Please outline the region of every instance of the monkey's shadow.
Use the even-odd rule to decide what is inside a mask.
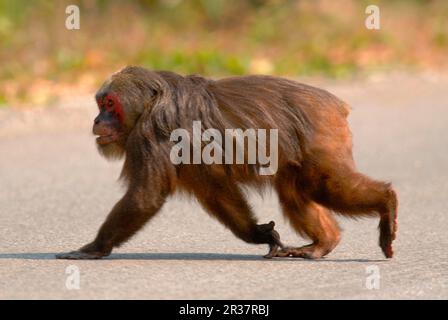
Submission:
[[[168,260],[211,261],[223,260],[236,261],[255,261],[278,262],[289,262],[293,261],[302,262],[322,263],[326,262],[339,263],[343,263],[356,262],[361,263],[386,262],[386,259],[329,259],[325,258],[317,260],[311,260],[299,258],[283,258],[265,259],[260,255],[211,253],[116,253],[102,259],[100,260],[148,260],[152,261],[157,260]],[[21,260],[56,260],[55,255],[57,253],[0,253],[0,260],[16,259]]]

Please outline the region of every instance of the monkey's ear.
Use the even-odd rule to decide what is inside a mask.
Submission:
[[[179,127],[177,110],[171,89],[160,87],[152,88],[150,101],[146,101],[143,113],[141,117],[141,121],[143,126],[143,130],[148,134],[152,135],[154,134],[160,138],[169,138],[172,131]]]
[[[153,105],[156,99],[160,94],[161,90],[160,90],[156,88],[150,88],[148,91],[149,95],[148,93],[149,99],[150,101],[147,102],[154,102],[152,103]]]

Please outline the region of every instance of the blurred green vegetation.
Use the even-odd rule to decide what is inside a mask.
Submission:
[[[381,30],[368,30],[364,25],[366,8],[372,1],[359,0],[135,0],[131,1],[107,0],[0,0],[0,104],[29,100],[33,103],[45,103],[55,95],[91,91],[109,74],[126,65],[136,64],[155,69],[167,69],[182,73],[198,73],[211,76],[236,75],[252,73],[278,74],[292,77],[315,75],[334,77],[345,77],[355,74],[376,71],[385,71],[400,67],[440,69],[448,63],[448,0],[375,0],[381,11]],[[70,3],[80,6],[81,30],[66,30],[65,25],[65,9]]]

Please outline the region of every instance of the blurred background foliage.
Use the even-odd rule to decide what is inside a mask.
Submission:
[[[0,0],[0,105],[19,105],[24,102],[31,104],[44,104],[59,96],[93,91],[111,73],[126,65],[136,64],[155,69],[167,69],[182,73],[198,73],[211,76],[238,75],[252,73],[277,74],[291,77],[320,75],[337,78],[380,71],[385,72],[399,68],[443,70],[448,64],[448,1],[444,0],[358,0],[129,0],[60,0]],[[381,12],[381,30],[369,30],[365,28],[365,8],[371,4],[379,5]],[[66,14],[65,9],[68,4],[78,4],[81,12],[81,30],[67,30],[65,26]]]

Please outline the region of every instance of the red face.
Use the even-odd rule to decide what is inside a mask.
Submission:
[[[97,103],[100,111],[99,115],[95,118],[93,128],[93,133],[98,136],[96,141],[100,145],[104,145],[119,141],[123,134],[123,129],[124,113],[122,105],[118,97],[112,93],[108,93],[101,98],[97,98]]]

